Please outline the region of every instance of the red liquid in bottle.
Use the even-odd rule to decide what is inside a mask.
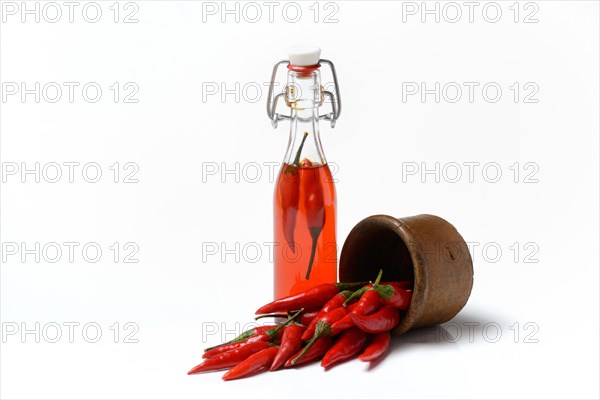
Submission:
[[[331,173],[327,165],[301,166],[297,167],[284,163],[276,184],[274,200],[274,223],[275,243],[274,250],[274,295],[276,299],[301,292],[323,283],[332,283],[337,281],[337,259],[335,210],[336,206],[335,189]],[[309,273],[309,264],[315,236],[317,238],[313,263]]]

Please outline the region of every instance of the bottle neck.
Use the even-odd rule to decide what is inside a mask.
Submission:
[[[319,108],[322,103],[320,75],[319,70],[306,74],[302,74],[292,71],[288,71],[287,101],[292,110],[291,118],[289,143],[284,162],[290,165],[316,166],[325,165],[326,161],[320,138],[319,123]]]

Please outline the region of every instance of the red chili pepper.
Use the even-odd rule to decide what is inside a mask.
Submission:
[[[353,327],[355,325],[350,316],[351,312],[344,316],[343,318],[336,322],[332,325],[332,329],[336,332],[342,332],[348,329]]]
[[[340,320],[334,323],[332,327],[335,332],[341,332],[354,326],[355,326],[350,314],[363,315],[369,315],[378,309],[381,303],[380,295],[377,291],[371,288],[364,292],[364,293],[351,312]]]
[[[408,290],[392,285],[382,285],[381,287],[387,286],[387,287],[391,288],[391,294],[389,298],[382,298],[383,303],[394,307],[401,310],[407,310],[410,304],[411,299],[412,295],[412,290]]]
[[[304,292],[293,295],[276,300],[263,306],[256,311],[256,314],[265,314],[279,312],[285,312],[302,309],[315,309],[320,308],[335,295],[341,291],[364,285],[364,282],[356,283],[327,283],[316,286]]]
[[[389,347],[391,341],[391,337],[389,332],[383,332],[377,334],[373,336],[370,343],[361,354],[359,357],[360,360],[366,362],[375,360],[382,356],[386,351]]]
[[[206,352],[234,343],[242,342],[247,340],[252,337],[258,335],[271,329],[277,328],[277,325],[269,325],[265,326],[260,326],[246,331],[241,334],[237,337],[229,341],[216,346],[210,347],[203,350]],[[202,358],[208,358],[207,356]]]
[[[356,315],[351,313],[351,317],[356,326],[365,332],[370,333],[379,333],[392,330],[400,321],[400,314],[399,310],[390,305],[386,305],[378,311],[373,314],[365,316]]]
[[[358,354],[363,347],[367,339],[368,334],[357,328],[353,328],[344,332],[335,343],[327,352],[322,359],[321,366],[327,369],[334,364],[348,360]]]
[[[307,328],[304,332],[302,338],[303,341],[307,341],[314,336],[315,331],[317,323],[322,317],[322,313],[321,312],[318,316],[313,319]]]
[[[356,307],[358,304],[358,302],[353,302],[355,303],[352,303],[346,306],[346,308],[348,312],[352,312]]]
[[[328,312],[332,310],[341,306],[344,302],[353,292],[348,290],[346,290],[337,294],[330,299],[323,307],[319,313],[312,321],[308,326],[302,338],[304,340],[308,340],[314,336],[315,330],[317,322]]]
[[[232,343],[218,347],[214,349],[210,350],[203,354],[202,358],[207,359],[214,357],[218,355],[235,349],[239,349],[253,343],[261,341],[265,342],[274,341],[281,338],[283,333],[280,329],[276,328],[275,329],[264,332],[259,333],[251,337],[244,341]]]
[[[380,306],[381,302],[379,293],[375,290],[369,288],[362,296],[358,302],[356,307],[353,309],[352,313],[358,315],[368,315],[372,313],[377,310]]]
[[[283,232],[287,243],[294,254],[295,252],[294,232],[298,208],[300,181],[300,177],[297,166],[289,165],[284,165],[284,171],[280,178],[282,182],[278,185],[280,190],[282,213]]]
[[[318,359],[326,353],[333,343],[333,339],[329,337],[323,337],[315,342],[315,343],[309,350],[305,352],[301,359],[298,359],[300,355],[304,350],[299,351],[298,353],[294,355],[286,362],[285,367],[287,368],[289,367],[303,365]],[[297,359],[298,360],[293,363],[292,362]]]
[[[219,354],[207,360],[193,368],[188,373],[188,375],[195,374],[197,373],[229,368],[238,364],[246,359],[253,354],[268,347],[273,346],[272,344],[262,341],[257,341],[236,349],[231,350],[227,352]]]
[[[293,253],[295,253],[294,231],[296,223],[296,218],[298,210],[300,184],[299,163],[302,149],[309,134],[305,131],[303,138],[299,147],[292,165],[286,164],[280,179],[282,180],[279,186],[282,203],[282,212],[283,231],[287,244],[291,248]]]
[[[319,236],[325,224],[326,215],[325,210],[324,197],[322,183],[312,171],[312,166],[309,168],[301,168],[300,171],[301,176],[300,183],[304,197],[303,197],[307,218],[308,227],[312,240],[311,253],[305,279],[309,280],[315,256]]]
[[[287,326],[284,332],[279,350],[270,367],[270,371],[275,371],[284,365],[287,360],[301,348],[302,342],[302,335],[305,330],[305,328],[297,324]]]
[[[278,351],[278,347],[275,346],[264,349],[250,356],[245,360],[235,366],[223,375],[222,379],[227,381],[247,377],[248,375],[264,371],[268,369],[276,355]]]
[[[218,347],[208,351],[203,356],[203,358],[210,358],[222,353],[247,345],[247,344],[259,341],[271,342],[278,341],[283,336],[283,328],[287,326],[299,316],[303,312],[303,308],[292,315],[284,322],[278,325],[272,326],[271,329],[264,329],[264,327],[259,327],[260,329],[256,328],[257,333],[240,342],[235,342]]]
[[[261,341],[267,342],[268,341],[264,333],[260,333],[260,334],[253,336],[245,341],[232,343],[215,348],[205,352],[202,356],[203,359],[209,359],[221,354],[228,352],[235,349],[239,349],[249,345],[256,342]]]
[[[317,323],[314,335],[307,344],[297,357],[292,360],[292,365],[296,364],[310,349],[319,338],[330,336],[335,336],[338,332],[333,332],[332,326],[335,322],[347,315],[347,311],[345,307],[339,307],[325,314]]]
[[[312,320],[318,315],[320,311],[319,310],[315,310],[315,311],[304,312],[300,317],[300,324],[305,326],[305,327],[311,324]]]

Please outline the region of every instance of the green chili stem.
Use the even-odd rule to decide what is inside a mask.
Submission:
[[[306,140],[309,134],[308,132],[305,132],[302,140],[295,157],[293,164],[294,166],[298,167],[300,162],[301,152],[305,143]]]
[[[309,280],[311,271],[314,261],[318,240],[318,238],[323,228],[321,227],[317,227],[315,228],[309,228],[312,239],[312,245],[310,258],[307,271],[305,278],[307,280]]]
[[[257,320],[265,318],[283,318],[290,317],[286,314],[263,314],[265,315],[260,315],[255,317],[254,319]]]
[[[267,335],[272,339],[274,339],[277,335],[279,331],[288,325],[296,319],[304,310],[303,308],[302,308],[289,317],[286,321],[280,324],[275,328],[267,331]]]
[[[374,286],[378,284],[379,284],[380,281],[382,277],[383,273],[383,269],[380,269],[377,277],[374,283],[373,284]]]
[[[343,304],[344,307],[348,305],[351,301],[358,297],[362,296],[367,289],[368,291],[368,287],[362,287],[354,292],[354,293],[345,300]],[[377,277],[373,285],[374,288],[378,285],[382,277],[383,271],[384,270],[380,269]]]

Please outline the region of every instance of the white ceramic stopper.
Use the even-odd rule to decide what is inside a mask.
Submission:
[[[303,46],[295,46],[289,49],[289,60],[291,65],[298,66],[312,66],[318,64],[320,59],[321,50],[319,47],[302,45]]]

